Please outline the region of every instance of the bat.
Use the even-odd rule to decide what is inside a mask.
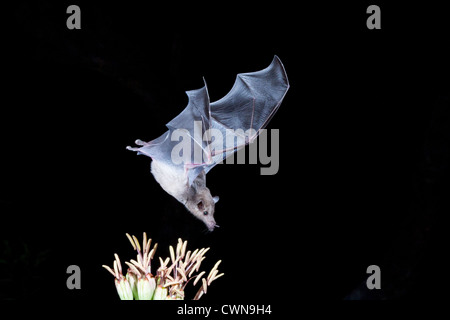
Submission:
[[[163,135],[149,142],[145,142],[139,139],[135,141],[136,147],[127,146],[127,149],[151,157],[151,172],[156,180],[164,190],[180,202],[197,218],[204,222],[210,232],[218,226],[214,218],[215,204],[219,199],[217,196],[213,197],[206,185],[206,175],[214,166],[246,145],[253,142],[275,114],[289,88],[289,82],[282,61],[275,55],[270,65],[266,68],[260,71],[238,74],[231,90],[220,100],[210,103],[205,79],[203,88],[186,92],[189,100],[186,108],[166,125],[168,129]]]

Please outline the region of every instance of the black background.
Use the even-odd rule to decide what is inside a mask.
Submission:
[[[219,268],[226,275],[215,282],[202,300],[206,303],[266,303],[283,310],[291,298],[300,301],[332,301],[346,299],[440,299],[445,291],[446,225],[448,210],[450,135],[448,21],[444,8],[435,5],[377,2],[382,12],[382,30],[368,30],[366,25],[368,1],[355,4],[324,3],[292,5],[259,2],[250,6],[223,2],[208,6],[139,4],[77,1],[81,9],[81,30],[66,29],[68,2],[23,2],[8,11],[9,27],[4,37],[2,77],[0,198],[2,254],[0,299],[54,299],[64,301],[118,301],[112,278],[100,265],[112,265],[114,252],[126,261],[134,257],[125,232],[141,237],[143,230],[160,245],[156,256],[168,257],[168,245],[175,245],[178,237],[188,240],[188,248],[211,247],[202,269],[209,270],[219,258],[223,261]],[[164,126],[188,104],[185,91],[200,88],[206,78],[211,101],[219,100],[231,88],[237,73],[259,70],[267,66],[276,53],[285,65],[291,86],[280,109],[267,127],[280,129],[280,168],[275,176],[260,176],[260,165],[219,165],[208,174],[208,185],[214,195],[220,195],[215,216],[220,228],[211,233],[155,182],[149,171],[150,159],[125,150],[136,139],[151,140],[163,133]],[[382,268],[382,290],[365,291],[366,268],[374,263]],[[81,290],[66,289],[66,268],[75,263],[82,271]]]

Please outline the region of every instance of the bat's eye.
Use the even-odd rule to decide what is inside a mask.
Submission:
[[[205,216],[208,215],[208,211],[204,211],[203,213]]]

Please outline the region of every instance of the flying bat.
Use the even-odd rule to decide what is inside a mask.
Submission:
[[[214,166],[246,145],[254,141],[262,129],[266,126],[278,109],[289,87],[288,79],[283,64],[275,55],[270,65],[265,69],[254,72],[238,74],[232,88],[227,95],[217,101],[210,103],[206,82],[202,88],[185,92],[189,98],[187,107],[166,125],[168,129],[163,135],[149,142],[138,140],[134,141],[138,147],[127,147],[127,149],[151,157],[151,172],[156,180],[164,190],[178,200],[196,217],[205,223],[209,231],[213,231],[217,225],[214,218],[215,204],[219,198],[213,197],[206,185],[206,175]]]

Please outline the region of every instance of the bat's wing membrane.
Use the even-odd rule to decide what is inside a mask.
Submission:
[[[211,128],[219,130],[224,138],[223,141],[214,141],[209,145],[212,151],[213,161],[216,163],[221,161],[254,140],[268,123],[278,109],[289,87],[288,79],[283,64],[277,56],[274,57],[270,65],[265,69],[255,72],[238,74],[234,85],[228,94],[221,99],[210,104],[211,120]]]
[[[126,147],[130,150],[137,151],[159,161],[165,162],[187,173],[190,185],[203,170],[207,173],[210,169],[227,157],[254,140],[270,120],[279,107],[289,87],[289,84],[285,70],[279,59],[276,55],[268,68],[255,72],[238,74],[234,85],[228,94],[218,101],[210,103],[206,83],[203,88],[186,92],[189,98],[188,104],[182,112],[167,124],[169,130],[158,138],[150,142],[136,141],[141,147],[136,148]],[[184,163],[175,164],[172,158],[172,152],[180,140],[172,140],[175,130],[182,130],[190,139],[190,159],[185,159]]]
[[[186,92],[189,98],[188,104],[183,111],[166,125],[169,130],[157,139],[149,142],[144,142],[138,139],[135,143],[141,146],[136,148],[127,147],[127,149],[146,155],[155,160],[163,162],[172,166],[188,174],[190,185],[207,165],[205,159],[211,160],[207,135],[203,137],[205,132],[209,129],[210,125],[209,100],[206,84],[203,88]],[[181,152],[186,154],[173,154],[174,150],[178,150],[177,145],[184,142],[184,147]],[[182,162],[174,162],[174,157],[184,157]],[[178,134],[174,134],[177,130]],[[208,164],[212,164],[210,160]]]

